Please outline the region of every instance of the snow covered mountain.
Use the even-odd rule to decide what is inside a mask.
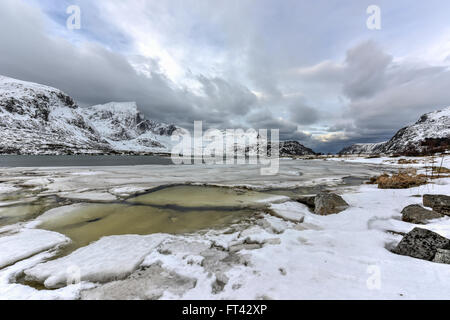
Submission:
[[[298,156],[311,155],[315,155],[316,153],[311,149],[304,146],[298,142],[296,141],[283,141],[285,142],[280,142],[280,156]]]
[[[110,146],[101,137],[85,120],[72,98],[57,89],[37,84],[17,80],[0,76],[0,153],[15,154],[46,154],[99,153],[111,151]]]
[[[96,154],[130,152],[167,152],[169,147],[163,143],[170,140],[170,135],[177,128],[172,125],[167,125],[144,119],[143,115],[138,111],[135,103],[113,103],[85,108],[80,108],[73,99],[58,89],[42,85],[0,76],[0,153],[5,154]]]
[[[396,133],[392,139],[386,142],[374,144],[357,144],[343,149],[339,154],[388,154],[415,155],[430,154],[450,150],[450,106],[445,109],[425,114],[413,125],[403,128]]]
[[[380,143],[365,143],[355,144],[345,148],[341,151],[338,153],[341,154],[354,155],[365,154],[367,155],[380,153],[380,151],[387,142],[382,142]]]
[[[263,155],[265,151],[270,157],[271,153],[271,139],[266,137],[260,137],[258,131],[251,130],[247,131],[241,130],[217,130],[214,136],[218,135],[218,139],[210,137],[202,137],[200,141],[191,137],[191,154],[200,155],[210,155],[213,150],[223,150],[227,155],[246,156],[250,156]],[[297,141],[279,141],[279,156],[284,157],[312,155],[317,155],[314,151],[304,146]]]
[[[0,154],[94,154],[117,153],[170,153],[177,140],[172,141],[172,134],[176,131],[180,134],[187,133],[183,128],[146,119],[134,102],[115,102],[83,108],[79,107],[72,98],[57,89],[42,85],[18,80],[0,76]],[[236,137],[236,141],[241,141],[225,147],[231,150],[241,150],[245,152],[256,152],[259,147],[257,131],[253,133],[242,133]],[[295,141],[280,142],[280,155],[285,156],[314,154],[314,152]],[[193,149],[200,145],[202,149],[208,146],[208,141],[199,144],[192,142]],[[228,140],[226,131],[222,131],[224,141]],[[201,155],[204,150],[197,150]]]
[[[174,131],[178,129],[176,126],[164,124],[146,119],[143,114],[139,111],[135,102],[127,102],[123,103],[111,102],[111,103],[84,108],[81,111],[85,118],[110,145],[114,150],[127,152],[168,152],[171,144],[171,136]]]

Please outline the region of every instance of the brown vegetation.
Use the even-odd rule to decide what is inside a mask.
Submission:
[[[398,164],[415,164],[419,161],[415,160],[410,160],[402,158],[403,159],[399,159],[398,162]]]
[[[433,173],[438,174],[450,174],[450,169],[449,169],[445,167],[434,167],[432,168],[433,172]]]
[[[369,184],[378,184],[378,189],[403,189],[420,186],[428,183],[428,180],[426,176],[417,174],[415,169],[406,169],[408,170],[403,170],[396,174],[391,175],[385,174],[378,177],[374,177],[370,180]]]
[[[415,145],[411,145],[408,150],[401,153],[396,156],[423,156],[434,155],[438,153],[444,153],[450,151],[450,138],[427,138],[421,142],[421,147],[417,148]]]

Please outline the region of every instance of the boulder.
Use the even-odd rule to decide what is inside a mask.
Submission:
[[[425,260],[432,261],[435,257],[438,249],[450,249],[450,240],[432,231],[420,228],[414,228],[412,231],[405,235],[398,245],[393,251],[395,254],[403,255]]]
[[[430,195],[428,194],[423,196],[423,205],[431,208],[435,211],[442,214],[450,216],[450,196],[444,195]]]
[[[438,249],[435,256],[433,260],[433,262],[440,263],[450,264],[450,250],[442,249]]]
[[[340,196],[336,194],[332,193],[321,193],[315,196],[314,203],[314,208],[315,206],[314,212],[319,215],[325,215],[336,214],[341,212],[345,210],[349,207],[348,203]]]
[[[316,196],[302,196],[295,198],[295,200],[300,203],[304,204],[313,210],[314,210],[315,206],[315,200]]]
[[[405,207],[402,212],[402,219],[403,221],[412,223],[417,224],[425,224],[430,220],[434,219],[441,218],[444,216],[432,210],[428,210],[419,205],[411,205],[406,207]]]

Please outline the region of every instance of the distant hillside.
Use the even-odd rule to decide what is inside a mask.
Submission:
[[[384,154],[391,155],[395,154],[402,155],[423,155],[432,154],[445,151],[450,149],[450,106],[445,109],[425,114],[414,124],[401,129],[395,134],[393,138],[386,142],[371,144],[357,144],[344,148],[339,154],[347,155],[352,154],[362,154],[366,155],[377,154]]]

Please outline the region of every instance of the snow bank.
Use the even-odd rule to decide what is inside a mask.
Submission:
[[[144,259],[165,237],[164,235],[136,236],[138,235],[126,235],[124,236],[117,236],[105,237],[90,245],[79,249],[69,255],[59,259],[39,264],[25,271],[26,276],[31,279],[41,282],[48,288],[56,288],[66,285],[69,274],[68,270],[79,267],[81,280],[93,282],[104,282],[123,278],[127,276],[137,269]]]
[[[442,161],[442,166],[449,168],[450,166],[450,157],[446,156],[443,158],[438,156],[434,157],[389,157],[369,158],[361,156],[345,156],[341,157],[326,158],[327,160],[332,161],[346,162],[355,163],[362,163],[378,165],[388,165],[403,168],[415,167],[416,168],[421,168],[425,166],[435,166],[439,167]],[[400,164],[397,162],[401,159],[404,159],[412,162],[405,164]]]
[[[389,231],[408,232],[418,225],[401,222],[401,210],[408,205],[422,202],[419,196],[427,193],[438,194],[450,194],[450,179],[442,179],[442,184],[424,186],[402,190],[381,190],[371,185],[360,186],[357,193],[344,194],[344,198],[352,207],[338,215],[326,216],[318,216],[311,213],[306,213],[300,208],[291,207],[291,213],[305,214],[305,225],[319,227],[300,230],[293,228],[285,228],[283,233],[278,235],[282,244],[275,246],[265,246],[260,249],[249,252],[252,268],[235,268],[226,273],[229,280],[223,292],[214,299],[259,299],[263,298],[280,299],[450,299],[450,269],[448,265],[431,262],[393,254],[386,248],[398,243],[402,237]],[[450,218],[445,217],[422,227],[432,230],[446,237],[450,237]],[[210,296],[192,292],[183,298],[209,298]]]
[[[92,288],[93,285],[89,283],[81,283],[72,285],[56,290],[38,290],[29,286],[17,283],[12,283],[12,281],[16,276],[20,275],[23,270],[31,267],[43,261],[52,257],[52,253],[44,252],[25,260],[19,262],[5,269],[3,269],[0,275],[0,299],[17,300],[56,300],[60,299],[69,300],[77,299],[81,290]]]
[[[28,228],[35,228],[37,227],[44,222],[48,222],[47,221],[56,219],[61,218],[74,212],[75,211],[85,208],[89,206],[89,204],[83,203],[78,203],[70,205],[64,206],[54,208],[47,211],[38,217],[34,220],[29,222],[25,225]]]
[[[69,193],[60,193],[59,196],[69,199],[76,200],[98,201],[112,201],[116,200],[116,196],[113,195],[107,192],[91,192],[75,193],[71,192]]]
[[[16,262],[34,255],[38,253],[55,247],[62,244],[67,243],[70,241],[67,237],[58,233],[44,230],[26,229],[14,235],[0,237],[0,269]]]
[[[285,203],[277,204],[273,204],[269,207],[274,211],[274,213],[278,216],[289,221],[296,222],[302,222],[305,216],[309,211],[308,207],[306,205],[296,202],[287,202]]]
[[[11,185],[4,184],[0,184],[0,194],[5,193],[10,193],[20,190],[20,188],[15,187]]]

